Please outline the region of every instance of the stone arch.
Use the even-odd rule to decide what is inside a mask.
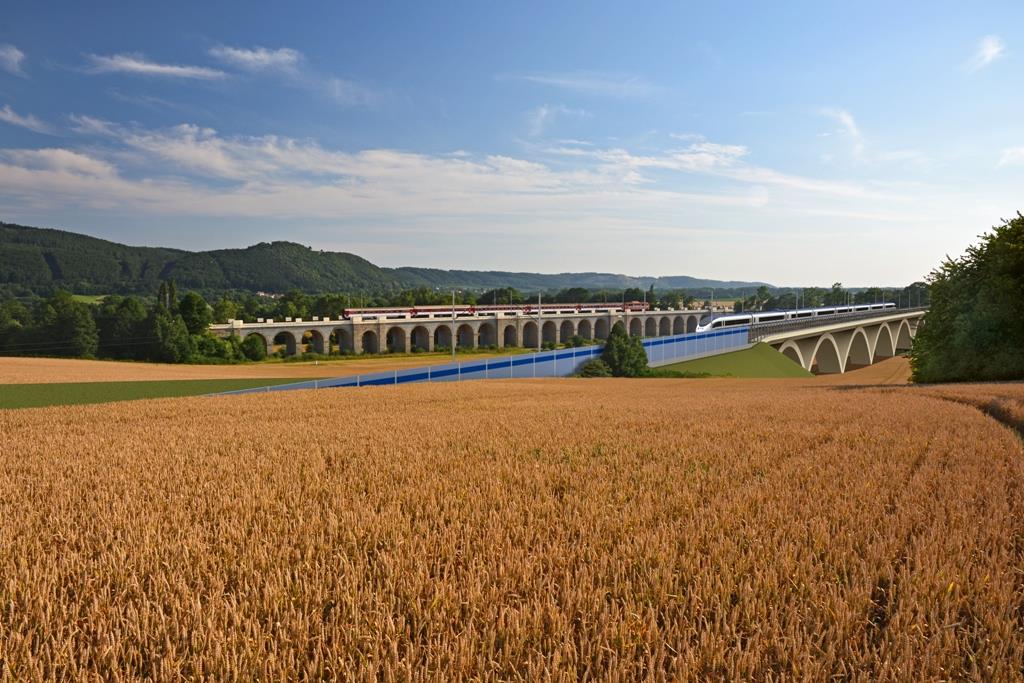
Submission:
[[[798,345],[792,341],[788,341],[783,344],[779,350],[782,354],[805,369],[807,369]]]
[[[354,350],[352,336],[349,330],[344,328],[335,328],[332,333],[332,342],[335,348],[341,353],[350,353]]]
[[[524,348],[539,348],[540,344],[537,322],[529,321],[523,327],[523,344]]]
[[[657,320],[652,317],[648,317],[645,322],[644,336],[649,337],[655,337],[658,333]]]
[[[503,334],[503,347],[518,347],[518,332],[515,325],[508,324],[504,327]]]
[[[582,338],[588,340],[593,339],[593,327],[591,321],[586,319],[584,319],[579,321],[577,328],[577,334]]]
[[[895,355],[895,346],[890,327],[884,323],[879,326],[876,336],[874,347],[874,358],[877,359],[889,358]]]
[[[406,336],[406,331],[400,327],[392,327],[387,330],[386,335],[386,347],[388,352],[397,353],[403,353],[407,351]]]
[[[909,350],[912,345],[912,334],[909,322],[905,319],[899,323],[899,327],[895,339],[895,350],[900,351]]]
[[[573,321],[567,319],[562,322],[559,328],[559,341],[562,343],[568,343],[576,333],[576,328]]]
[[[268,343],[267,338],[263,333],[255,332],[250,332],[245,334],[242,341],[253,335],[257,336],[263,341],[264,347],[267,351],[268,356],[272,351],[272,343]]]
[[[594,338],[600,340],[607,339],[609,334],[609,321],[605,318],[600,318],[594,322]]]
[[[817,374],[835,374],[844,371],[838,348],[834,338],[831,334],[823,334],[815,346],[810,362],[811,371]]]
[[[632,318],[629,324],[629,336],[643,336],[643,324],[639,318]]]
[[[361,339],[362,353],[379,353],[379,342],[377,333],[372,330],[368,330],[363,333]]]
[[[294,335],[289,330],[281,330],[275,334],[272,344],[276,346],[284,346],[286,355],[291,356],[296,355],[297,351],[297,343]]]
[[[852,366],[857,367],[863,367],[872,364],[872,356],[869,341],[865,332],[862,328],[858,328],[853,331],[850,341],[850,344],[846,359],[844,363],[844,371]]]
[[[686,333],[686,318],[683,316],[675,316],[673,320],[672,327],[672,334],[677,335]]]
[[[549,320],[544,323],[541,329],[542,331],[542,341],[544,342],[557,343],[557,327],[554,321]]]
[[[686,332],[691,333],[696,332],[697,327],[699,322],[699,316],[688,316],[686,324]]]
[[[666,316],[661,318],[659,322],[658,336],[669,336],[672,332],[672,323],[669,317]]]
[[[456,337],[456,341],[458,348],[467,348],[472,349],[474,348],[475,334],[473,328],[468,324],[462,324],[457,328]]]
[[[490,322],[485,322],[480,325],[477,330],[478,342],[478,347],[488,347],[497,346],[497,338],[494,324]]]
[[[439,325],[434,332],[434,346],[435,350],[441,348],[452,349],[452,330],[450,326],[446,325]]]
[[[315,329],[304,331],[302,339],[304,345],[308,344],[312,352],[323,355],[328,354],[328,346],[329,342],[320,331]]]
[[[428,351],[431,347],[431,336],[429,330],[423,326],[417,326],[411,331],[410,338],[411,347],[410,350],[415,351]]]

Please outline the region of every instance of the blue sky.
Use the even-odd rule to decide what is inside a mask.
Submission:
[[[1016,3],[726,3],[701,8],[675,3],[338,3],[113,3],[12,3],[0,17],[0,220],[68,229],[128,243],[208,250],[280,239],[359,254],[379,264],[540,271],[609,271],[640,275],[680,274],[792,284],[903,284],[926,274],[946,254],[957,255],[985,229],[1023,208],[1024,162],[1024,5]]]

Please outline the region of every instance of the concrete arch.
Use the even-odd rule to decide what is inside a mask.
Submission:
[[[609,321],[605,318],[598,318],[594,324],[594,338],[600,340],[607,339],[609,334]]]
[[[371,330],[367,330],[361,337],[361,347],[363,353],[379,353],[379,342],[377,333]]]
[[[302,335],[303,345],[308,344],[312,352],[323,355],[328,353],[329,340],[325,338],[323,334],[318,330],[306,330]]]
[[[557,327],[555,321],[546,321],[541,328],[542,334],[542,341],[546,343],[557,343]]]
[[[684,334],[686,331],[686,318],[683,316],[675,316],[672,325],[672,334],[676,335],[680,334]]]
[[[669,317],[665,316],[660,319],[658,332],[659,336],[667,336],[672,334],[672,323]]]
[[[431,335],[428,329],[423,326],[417,326],[411,331],[410,338],[411,346],[410,350],[415,351],[425,351],[432,350],[431,339]]]
[[[629,336],[643,336],[643,324],[639,318],[634,318],[630,320],[629,327]]]
[[[696,332],[697,327],[699,322],[699,316],[688,316],[686,324],[686,332],[691,333]]]
[[[802,356],[799,346],[794,341],[787,341],[778,349],[782,354],[805,369],[807,369]]]
[[[645,322],[644,336],[649,337],[655,337],[658,333],[657,320],[652,317],[648,317]]]
[[[523,348],[540,348],[540,340],[537,323],[530,321],[523,326]]]
[[[479,325],[477,332],[478,342],[478,347],[488,347],[497,346],[497,342],[496,329],[494,324],[490,322],[486,322]]]
[[[593,339],[593,327],[591,321],[586,319],[584,319],[579,321],[577,328],[577,334],[582,338],[588,340]]]
[[[286,355],[291,356],[296,355],[297,351],[297,342],[295,337],[290,331],[282,330],[277,333],[272,340],[272,344],[275,346],[284,346]]]
[[[811,356],[810,365],[812,372],[816,370],[818,374],[834,374],[843,372],[843,365],[837,344],[834,338],[831,334],[823,334],[818,341]]]
[[[515,325],[511,324],[507,324],[504,328],[503,333],[503,347],[516,347],[519,345],[518,332]]]
[[[576,328],[574,322],[571,320],[564,320],[559,327],[559,341],[562,343],[568,343],[576,333]]]
[[[910,325],[908,321],[904,319],[899,323],[899,327],[895,339],[895,350],[900,351],[909,350],[912,345],[912,337],[913,337]]]
[[[350,331],[344,328],[335,328],[332,333],[332,341],[335,347],[341,353],[350,353],[354,351],[352,335],[351,335]]]
[[[475,334],[473,328],[468,324],[462,324],[457,328],[456,335],[457,348],[467,348],[471,349],[475,347]]]
[[[876,334],[875,343],[873,347],[873,353],[874,359],[880,359],[889,358],[895,355],[895,344],[889,325],[884,323],[880,325]]]
[[[386,331],[386,348],[388,352],[397,353],[403,353],[407,351],[406,332],[402,327],[392,327]]]
[[[846,359],[843,364],[844,372],[852,367],[863,367],[871,364],[873,360],[869,341],[866,333],[862,328],[858,328],[853,331],[850,341]]]
[[[435,350],[439,348],[452,349],[452,328],[447,325],[439,325],[434,332],[434,346]]]

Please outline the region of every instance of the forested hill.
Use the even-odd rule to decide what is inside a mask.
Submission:
[[[211,292],[230,290],[280,292],[297,289],[310,294],[329,292],[381,292],[417,286],[436,287],[484,288],[509,286],[528,291],[576,287],[595,288],[654,287],[666,289],[709,287],[750,287],[764,283],[714,281],[682,276],[647,278],[601,273],[573,273],[549,274],[448,270],[421,268],[381,268],[356,255],[342,252],[325,252],[289,242],[260,243],[247,248],[195,252],[166,248],[129,246],[66,231],[28,227],[0,222],[0,293],[20,295],[47,294],[58,288],[81,294],[148,294],[156,291],[161,280],[174,279],[180,288]]]

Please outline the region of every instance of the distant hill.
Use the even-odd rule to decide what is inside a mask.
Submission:
[[[639,277],[605,273],[571,273],[549,274],[432,269],[411,267],[381,268],[352,253],[319,251],[291,242],[260,243],[246,248],[198,252],[156,247],[135,247],[65,231],[0,223],[0,292],[45,294],[59,287],[79,294],[132,293],[148,294],[156,291],[161,280],[173,278],[180,288],[211,292],[230,290],[281,292],[296,289],[309,293],[357,291],[386,291],[409,287],[482,289],[509,286],[528,291],[560,289],[571,287],[599,288],[654,287],[663,289],[755,287],[766,283],[710,280],[685,276]]]

